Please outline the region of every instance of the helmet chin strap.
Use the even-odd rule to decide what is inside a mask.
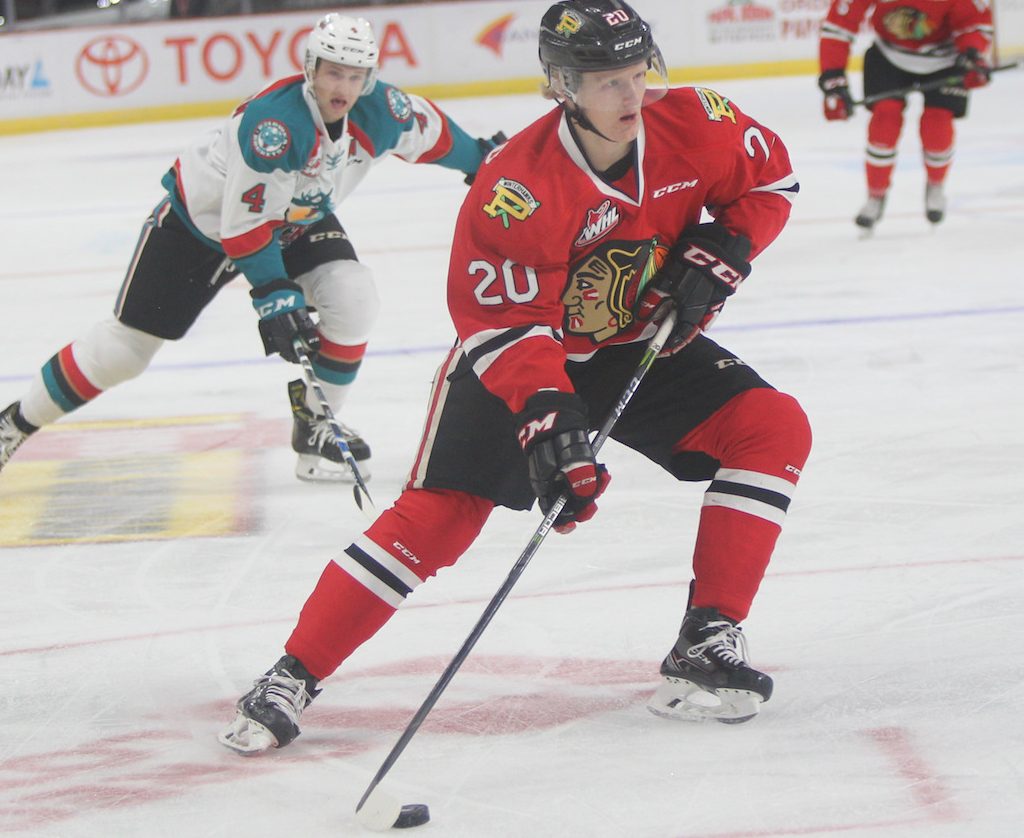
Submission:
[[[568,99],[559,99],[558,102],[563,111],[569,119],[576,123],[581,129],[589,131],[595,134],[608,142],[616,142],[603,134],[589,119],[579,106],[574,103],[571,106]]]

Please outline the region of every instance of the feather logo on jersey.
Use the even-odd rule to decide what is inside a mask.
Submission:
[[[499,178],[492,190],[494,194],[494,198],[482,207],[484,213],[491,218],[500,218],[505,229],[510,229],[511,220],[524,221],[540,207],[540,203],[533,196],[529,189],[519,182],[503,178]]]
[[[904,40],[922,40],[930,36],[936,27],[929,19],[927,14],[911,7],[901,7],[883,16],[883,26],[895,39]]]
[[[404,122],[408,120],[412,113],[412,105],[410,100],[405,93],[392,87],[387,89],[387,101],[388,107],[393,117],[400,122]]]
[[[666,249],[651,240],[641,242],[610,241],[599,246],[570,268],[569,281],[561,299],[565,307],[564,331],[577,335],[589,336],[595,344],[614,337],[634,323],[633,305],[646,283],[664,260]]]
[[[333,209],[330,194],[326,194],[321,191],[314,192],[310,191],[293,198],[285,214],[285,222],[292,225],[307,226],[320,220]]]
[[[736,125],[736,115],[728,100],[709,88],[695,88],[696,93],[710,121],[721,121],[726,118]]]
[[[279,158],[287,151],[291,144],[290,133],[286,125],[278,120],[270,118],[260,121],[255,127],[251,140],[251,147],[257,156],[264,159],[271,160]]]
[[[610,199],[606,199],[596,210],[591,209],[587,211],[587,220],[581,232],[575,242],[576,247],[583,247],[598,240],[610,232],[621,221],[618,206],[612,206]]]

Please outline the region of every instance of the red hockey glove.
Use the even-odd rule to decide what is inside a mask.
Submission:
[[[544,390],[536,393],[527,400],[524,409],[515,417],[519,441],[528,460],[529,479],[545,516],[561,494],[567,494],[568,500],[553,524],[556,530],[565,533],[572,531],[576,523],[588,520],[597,512],[596,500],[611,480],[605,467],[597,463],[588,435],[587,408],[578,394]]]
[[[855,107],[851,96],[845,71],[840,69],[834,69],[823,72],[818,79],[818,86],[824,94],[823,110],[826,120],[848,120],[852,115]]]
[[[655,316],[663,304],[674,303],[677,313],[677,322],[662,354],[670,354],[681,349],[709,327],[741,282],[750,274],[751,266],[747,260],[752,244],[745,236],[734,235],[723,225],[716,223],[692,225],[685,229],[646,291],[642,294],[636,312],[638,319],[645,320]]]
[[[989,64],[976,48],[972,47],[967,49],[958,55],[955,66],[957,71],[964,73],[963,88],[968,89],[983,87],[989,83],[992,69]]]

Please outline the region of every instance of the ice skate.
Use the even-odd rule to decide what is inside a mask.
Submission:
[[[0,413],[0,471],[6,465],[15,451],[35,429],[28,425],[19,417],[18,413],[20,406],[20,402],[14,402]]]
[[[665,679],[647,705],[650,712],[665,718],[698,721],[711,719],[730,724],[746,722],[758,714],[761,704],[771,697],[773,682],[769,676],[750,667],[747,663],[746,641],[741,629],[713,608],[692,608],[685,616],[677,642],[662,664],[660,672]]]
[[[269,671],[254,682],[254,688],[237,702],[235,720],[217,737],[221,744],[243,755],[250,755],[286,746],[300,734],[299,721],[304,710],[319,693],[316,687],[317,682],[296,658],[285,655]]]
[[[886,199],[886,195],[876,196],[870,195],[864,205],[863,205],[855,219],[855,224],[864,229],[866,233],[870,233],[883,214]]]
[[[289,383],[289,393],[294,421],[292,437],[292,448],[297,454],[296,475],[299,479],[316,482],[354,481],[349,467],[345,464],[342,452],[336,441],[334,430],[325,416],[315,416],[306,403],[306,383],[300,379]],[[371,455],[370,449],[359,433],[338,421],[342,436],[359,468],[360,474],[364,481],[370,478],[369,462]]]
[[[942,183],[929,183],[926,185],[925,198],[925,211],[927,220],[933,224],[939,224],[944,218],[946,207],[946,198],[944,192],[944,187]]]

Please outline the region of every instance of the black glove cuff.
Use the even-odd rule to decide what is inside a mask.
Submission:
[[[822,72],[818,78],[818,86],[821,91],[827,93],[834,93],[837,88],[848,87],[848,82],[846,78],[846,71],[842,69],[833,69]]]
[[[252,299],[259,299],[267,296],[277,291],[297,291],[301,293],[301,287],[296,283],[288,279],[276,279],[252,288],[249,293]]]
[[[549,390],[544,390],[536,393],[527,400],[522,411],[516,415],[516,427],[520,445],[527,454],[539,443],[570,431],[580,431],[584,436],[588,427],[588,413],[586,405],[578,394]]]

